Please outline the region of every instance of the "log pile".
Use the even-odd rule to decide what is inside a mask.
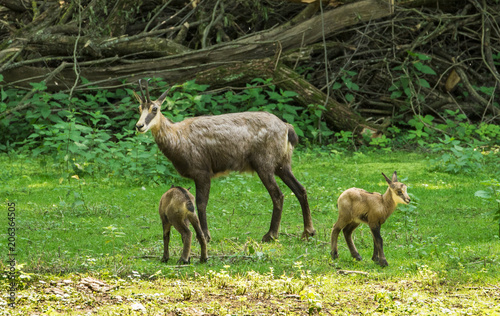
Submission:
[[[314,103],[326,106],[325,118],[333,128],[343,130],[382,129],[390,122],[386,118],[400,119],[407,115],[430,113],[437,116],[445,109],[460,110],[473,119],[498,121],[499,116],[500,6],[495,0],[450,1],[446,0],[407,0],[394,5],[390,0],[332,1],[289,1],[145,0],[140,2],[129,0],[72,0],[56,1],[0,0],[0,69],[4,86],[31,89],[30,82],[44,81],[50,90],[85,91],[94,86],[110,89],[132,84],[142,77],[161,77],[171,84],[194,79],[201,83],[209,83],[213,89],[240,87],[257,77],[272,78],[281,88],[298,92],[297,103],[304,106]]]
[[[469,1],[460,6],[448,8],[449,12],[426,8],[412,8],[398,7],[391,18],[346,28],[332,37],[330,41],[342,43],[344,49],[339,52],[336,46],[329,54],[328,70],[315,68],[309,81],[314,85],[321,86],[326,82],[325,74],[330,73],[330,87],[334,87],[331,81],[343,84],[341,88],[332,90],[333,99],[350,104],[354,110],[366,117],[390,117],[397,113],[401,117],[405,112],[410,116],[417,114],[423,115],[430,114],[439,118],[446,108],[467,115],[468,119],[477,121],[500,122],[500,5],[492,1]],[[392,94],[397,84],[408,79],[410,83],[408,88],[411,96]],[[348,79],[357,84],[359,89],[348,89],[344,81]],[[314,62],[302,63],[302,67],[314,67]],[[349,93],[354,97],[346,98]]]

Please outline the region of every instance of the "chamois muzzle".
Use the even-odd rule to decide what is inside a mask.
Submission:
[[[138,124],[135,126],[137,131],[139,132],[143,132],[142,129],[144,126],[144,124]]]

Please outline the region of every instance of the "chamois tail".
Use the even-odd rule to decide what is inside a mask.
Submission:
[[[288,124],[288,141],[294,148],[298,141],[298,136],[294,130],[294,127],[290,124]]]

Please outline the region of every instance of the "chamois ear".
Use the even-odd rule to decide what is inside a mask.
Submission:
[[[392,176],[392,182],[398,182],[397,177],[397,173],[395,170]]]
[[[390,185],[391,185],[393,181],[391,181],[382,171],[382,174],[386,180],[386,182]],[[394,174],[393,177],[394,179]]]
[[[173,86],[171,87],[164,92],[157,100],[157,103],[158,101],[160,105],[163,103],[166,97],[170,91],[173,87]]]

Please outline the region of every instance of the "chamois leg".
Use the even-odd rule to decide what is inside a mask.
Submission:
[[[209,175],[205,175],[195,179],[194,178],[196,190],[196,208],[197,206],[199,220],[206,242],[210,242],[211,238],[208,228],[206,213],[206,210],[208,202],[210,190],[211,181]]]
[[[269,242],[277,238],[281,219],[284,198],[283,194],[279,188],[272,172],[267,172],[263,170],[256,170],[259,176],[259,177],[269,193],[271,197],[273,205],[273,210],[271,223],[269,232],[264,235],[262,239],[263,242]]]
[[[363,260],[362,259],[357,250],[352,239],[352,234],[355,229],[359,226],[359,223],[353,222],[352,222],[345,227],[344,227],[343,231],[346,242],[350,251],[352,257],[359,261]]]
[[[161,262],[168,262],[169,258],[169,246],[170,236],[171,226],[173,226],[169,223],[162,217],[163,235],[164,250],[162,260],[161,258]]]
[[[313,226],[311,214],[308,202],[306,190],[295,177],[292,172],[290,166],[286,166],[279,169],[276,174],[281,178],[286,185],[290,188],[297,198],[301,206],[303,218],[304,226],[304,231],[301,237],[306,239],[311,236],[315,236],[316,232]]]
[[[334,260],[338,258],[338,236],[340,232],[345,226],[342,222],[342,225],[338,220],[334,225],[332,229],[331,238],[331,253],[332,260]]]
[[[181,221],[177,223],[174,224],[174,226],[179,233],[181,234],[183,245],[183,249],[181,257],[178,261],[178,264],[189,264],[190,262],[190,254],[192,237],[192,233],[189,228],[187,219],[186,221]]]
[[[192,214],[192,215],[188,217],[191,224],[194,228],[196,233],[196,237],[200,245],[201,251],[200,258],[200,262],[207,262],[208,257],[207,252],[207,244],[202,230],[198,218]]]
[[[373,236],[374,244],[374,252],[372,258],[373,261],[383,267],[388,266],[388,263],[385,257],[383,250],[383,241],[380,232],[380,225],[377,226],[371,227],[370,228]]]

